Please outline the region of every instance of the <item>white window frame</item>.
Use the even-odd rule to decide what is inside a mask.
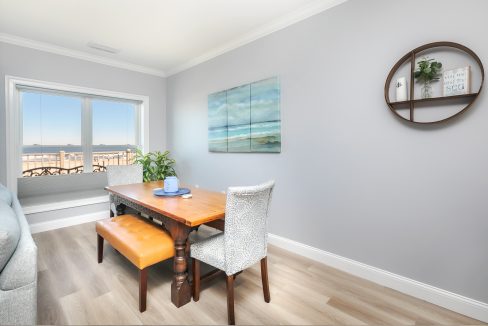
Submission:
[[[147,152],[149,145],[149,97],[145,96],[84,87],[44,81],[12,76],[5,76],[6,112],[6,172],[7,174],[6,185],[9,190],[16,194],[17,192],[17,178],[22,177],[22,130],[20,94],[22,88],[30,88],[45,89],[49,91],[68,93],[76,93],[87,96],[102,97],[108,98],[112,100],[125,100],[139,102],[139,129],[138,138],[143,152]],[[88,146],[92,146],[91,139],[82,139],[82,145]],[[91,138],[91,133],[85,129],[82,133]],[[90,98],[82,101],[84,106],[89,105]],[[90,126],[82,126],[85,128],[92,128],[91,124]],[[92,161],[84,163],[92,164]],[[85,162],[89,158],[84,158]]]

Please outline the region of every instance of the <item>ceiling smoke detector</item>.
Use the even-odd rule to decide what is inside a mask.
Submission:
[[[92,42],[90,42],[86,45],[89,47],[96,50],[102,51],[107,53],[116,54],[120,52],[122,50],[114,48],[105,45]]]

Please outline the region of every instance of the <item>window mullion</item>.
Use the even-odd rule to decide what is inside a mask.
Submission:
[[[23,128],[24,130],[23,121],[24,115],[23,110],[22,93],[17,89],[15,96],[15,100],[17,104],[16,107],[18,108],[17,113],[17,121],[18,128],[17,135],[18,143],[15,147],[18,152],[17,159],[20,167],[15,176],[21,178],[23,175],[23,161],[22,157],[23,153]]]
[[[87,97],[83,98],[82,123],[82,148],[83,154],[84,166],[83,173],[89,173],[93,172],[93,157],[92,134],[92,114],[91,99]]]
[[[135,124],[134,129],[135,127],[136,142],[136,146],[140,149],[142,150],[142,144],[141,129],[142,131],[141,124],[141,104],[137,104],[139,105],[136,105],[136,115]]]

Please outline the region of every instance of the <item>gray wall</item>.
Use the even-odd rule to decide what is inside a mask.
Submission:
[[[230,185],[248,185],[274,178],[277,182],[270,220],[270,232],[481,301],[488,302],[488,199],[488,127],[487,93],[483,93],[474,107],[458,119],[446,125],[418,127],[402,122],[388,110],[383,97],[384,82],[390,69],[400,57],[417,46],[433,41],[446,40],[462,43],[476,51],[484,63],[488,63],[488,45],[486,41],[488,2],[483,0],[456,1],[432,0],[393,1],[389,0],[351,0],[344,4],[169,78],[167,82],[168,147],[174,152],[180,177],[189,183],[220,190]],[[282,154],[215,154],[207,151],[207,94],[275,75],[280,77],[282,88]]]
[[[165,131],[166,119],[166,79],[90,62],[3,43],[0,42],[0,183],[6,183],[5,99],[5,75],[9,75],[46,81],[127,93],[149,96],[150,136],[149,150],[163,150],[166,146],[166,135]]]

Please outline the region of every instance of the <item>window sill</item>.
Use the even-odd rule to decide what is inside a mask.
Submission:
[[[109,203],[109,196],[105,190],[91,190],[89,191],[84,191],[70,192],[40,196],[27,197],[20,199],[20,202],[25,215],[58,210],[101,203]]]

